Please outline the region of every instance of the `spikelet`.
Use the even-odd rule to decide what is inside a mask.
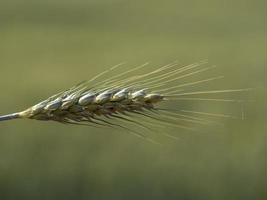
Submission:
[[[140,137],[146,137],[142,134],[118,123],[114,122],[115,119],[134,124],[140,127],[146,128],[149,123],[142,120],[142,122],[138,121],[138,115],[155,121],[154,124],[160,126],[170,125],[182,128],[190,129],[190,127],[179,124],[179,121],[194,123],[206,124],[207,120],[199,116],[232,117],[224,114],[209,113],[186,110],[180,110],[169,108],[165,109],[160,106],[164,102],[173,101],[177,102],[182,101],[204,101],[227,102],[241,102],[241,100],[235,99],[212,98],[200,97],[197,95],[213,95],[227,93],[234,93],[247,91],[251,89],[237,89],[185,92],[186,88],[208,83],[223,78],[223,76],[210,77],[203,79],[198,79],[194,81],[186,82],[186,78],[191,78],[214,68],[214,66],[210,67],[206,66],[207,62],[201,62],[181,67],[175,62],[174,63],[161,67],[147,73],[137,73],[141,68],[145,68],[148,64],[145,64],[117,74],[104,80],[99,80],[105,75],[109,75],[110,71],[115,71],[123,65],[115,66],[99,74],[88,81],[83,82],[65,91],[59,93],[33,106],[22,112],[12,114],[0,117],[0,121],[20,118],[24,118],[47,121],[50,120],[66,124],[72,124],[114,127],[121,128],[129,131]],[[176,109],[180,106],[176,104]],[[193,114],[200,115],[195,117]],[[151,127],[154,125],[150,122]]]

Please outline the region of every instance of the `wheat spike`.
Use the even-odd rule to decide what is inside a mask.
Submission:
[[[145,68],[148,64],[141,65],[107,78],[103,79],[104,76],[123,67],[123,64],[117,65],[99,74],[87,81],[81,83],[65,91],[59,93],[21,112],[0,116],[0,121],[23,118],[48,121],[51,120],[66,124],[88,125],[100,127],[102,126],[120,128],[131,132],[140,137],[150,140],[148,137],[134,130],[130,130],[125,126],[121,125],[120,121],[133,124],[140,128],[149,129],[149,125],[154,123],[147,120],[158,120],[157,125],[162,126],[172,125],[173,126],[186,129],[191,129],[193,128],[177,122],[186,122],[202,124],[207,124],[208,120],[194,116],[189,116],[192,114],[201,113],[197,111],[188,111],[186,115],[184,110],[171,109],[165,109],[160,106],[162,102],[175,101],[203,101],[226,102],[242,102],[242,100],[218,98],[214,97],[209,98],[198,96],[207,94],[212,95],[228,93],[235,93],[248,91],[250,89],[232,89],[201,91],[196,90],[185,92],[188,87],[195,88],[201,84],[206,84],[223,78],[223,76],[218,76],[202,78],[197,76],[215,67],[206,67],[207,62],[202,62],[180,67],[175,61],[174,63],[161,67],[149,72],[136,74],[141,68]],[[191,78],[196,77],[197,79],[190,82],[186,81],[180,82],[182,79]],[[146,120],[132,120],[137,116],[146,118]],[[229,116],[223,113],[215,116]]]

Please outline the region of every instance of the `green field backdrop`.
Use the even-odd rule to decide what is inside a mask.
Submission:
[[[27,0],[0,0],[0,113],[4,114],[22,110],[59,91],[89,78],[118,63],[127,62],[125,70],[149,61],[151,69],[178,60],[182,65],[208,59],[210,64],[218,66],[212,73],[226,76],[224,80],[207,87],[220,89],[253,87],[257,89],[241,97],[254,101],[244,104],[245,120],[235,119],[215,119],[225,125],[201,127],[199,132],[190,132],[175,128],[167,127],[162,131],[180,137],[180,141],[174,141],[153,133],[155,139],[164,143],[163,147],[152,144],[119,130],[113,129],[97,129],[88,127],[63,125],[58,123],[21,120],[0,123],[0,200],[29,199],[51,199],[136,200],[142,199],[221,200],[267,199],[267,140],[266,110],[267,34],[267,1],[238,0],[232,1],[206,0],[202,1],[148,0]],[[193,106],[208,111],[220,109],[224,113],[240,114],[240,105],[221,105],[217,107],[210,103],[202,102]],[[179,102],[168,105],[179,110]]]

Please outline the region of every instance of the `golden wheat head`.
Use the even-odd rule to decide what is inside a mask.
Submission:
[[[99,79],[122,66],[122,65],[115,66],[99,74],[88,81],[83,82],[65,91],[59,93],[29,108],[24,111],[4,116],[0,116],[0,121],[9,120],[19,118],[24,118],[47,121],[50,120],[66,124],[118,127],[130,131],[136,135],[143,137],[143,135],[120,124],[111,121],[115,119],[147,128],[145,121],[134,120],[132,116],[140,116],[158,121],[157,125],[164,124],[189,129],[191,128],[180,124],[177,121],[184,121],[194,123],[205,123],[204,119],[190,115],[192,113],[196,114],[227,117],[227,115],[200,112],[185,110],[165,109],[160,106],[161,102],[172,101],[185,101],[187,100],[229,102],[241,102],[236,99],[210,98],[199,97],[198,95],[212,95],[222,93],[235,93],[250,90],[248,89],[236,89],[218,90],[196,91],[186,92],[186,88],[190,88],[223,78],[223,76],[210,77],[188,82],[185,81],[186,78],[192,77],[211,69],[215,67],[206,66],[206,62],[195,63],[190,65],[179,67],[176,62],[142,74],[135,74],[139,69],[144,68],[147,64],[135,67],[99,81]]]

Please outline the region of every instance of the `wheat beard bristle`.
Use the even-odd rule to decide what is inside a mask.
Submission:
[[[179,124],[180,121],[187,122],[205,124],[210,121],[203,117],[208,115],[215,117],[225,116],[234,117],[221,113],[210,113],[192,110],[187,112],[178,109],[161,109],[159,103],[169,101],[202,101],[225,102],[243,102],[239,99],[231,99],[197,96],[200,95],[213,95],[225,93],[238,93],[250,90],[251,89],[232,89],[201,91],[194,91],[184,92],[188,88],[192,89],[197,86],[215,81],[223,78],[223,76],[208,77],[203,79],[199,78],[193,81],[186,81],[187,78],[197,77],[198,75],[216,67],[210,67],[206,67],[206,61],[180,67],[176,62],[166,65],[155,70],[144,73],[135,74],[139,70],[146,67],[149,63],[132,68],[127,71],[118,72],[114,77],[108,74],[115,71],[123,65],[121,64],[113,67],[99,74],[88,81],[83,82],[73,87],[68,90],[55,95],[20,113],[16,113],[4,116],[0,116],[0,121],[9,120],[19,118],[25,118],[48,121],[51,120],[66,124],[73,124],[99,126],[103,126],[121,128],[132,132],[140,137],[147,138],[133,130],[128,130],[127,126],[121,125],[121,121],[134,124],[138,127],[146,128],[148,124],[154,124],[149,120],[156,120],[155,126],[172,126],[187,129],[193,129],[189,125]],[[141,122],[132,120],[135,115],[144,117]],[[121,120],[118,122],[111,122],[111,120]]]

